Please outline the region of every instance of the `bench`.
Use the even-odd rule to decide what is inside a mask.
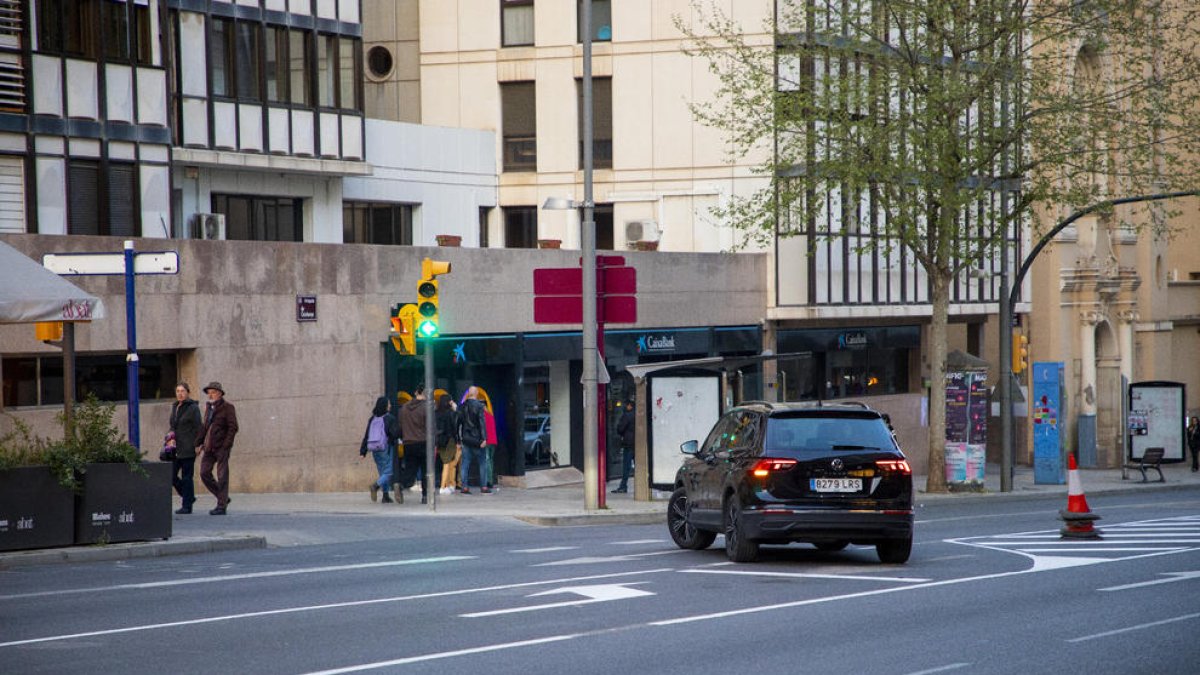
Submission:
[[[1122,468],[1122,479],[1128,479],[1127,472],[1130,470],[1138,470],[1141,474],[1143,483],[1149,482],[1146,473],[1147,469],[1152,469],[1158,472],[1159,478],[1156,482],[1165,482],[1165,478],[1160,468],[1164,453],[1164,448],[1158,447],[1154,448],[1147,448],[1139,461],[1125,463]]]

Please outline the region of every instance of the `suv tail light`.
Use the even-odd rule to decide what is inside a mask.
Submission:
[[[752,469],[752,475],[759,477],[766,477],[772,472],[785,471],[794,467],[797,463],[796,459],[784,458],[765,458],[759,460]]]
[[[886,473],[898,473],[904,475],[909,475],[913,472],[907,460],[877,460],[876,465],[881,472]]]

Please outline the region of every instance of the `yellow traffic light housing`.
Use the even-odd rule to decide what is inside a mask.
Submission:
[[[412,304],[405,304],[395,311],[391,319],[392,328],[390,336],[394,348],[402,355],[416,355],[414,325],[416,307]]]
[[[1019,374],[1028,368],[1028,338],[1017,331],[1013,331],[1012,354],[1012,373]]]
[[[59,341],[63,339],[63,322],[37,322],[35,325],[35,336],[38,341],[49,342]]]
[[[415,332],[417,336],[427,339],[437,337],[440,332],[439,307],[440,302],[439,293],[439,283],[435,277],[450,272],[451,264],[446,261],[436,261],[425,257],[422,262],[422,277],[417,286],[417,299],[415,321]]]

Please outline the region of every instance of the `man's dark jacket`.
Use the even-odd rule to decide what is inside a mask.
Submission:
[[[205,411],[205,422],[196,441],[197,448],[202,446],[207,452],[227,453],[231,450],[234,440],[239,428],[235,408],[231,403],[222,398],[214,402],[208,402]],[[208,415],[211,408],[211,417]]]

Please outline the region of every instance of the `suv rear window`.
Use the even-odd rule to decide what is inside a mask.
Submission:
[[[771,456],[790,456],[799,458],[808,455],[823,455],[839,451],[852,452],[864,449],[876,449],[884,451],[893,451],[897,449],[890,431],[879,417],[835,416],[773,416],[768,419],[764,453]]]

